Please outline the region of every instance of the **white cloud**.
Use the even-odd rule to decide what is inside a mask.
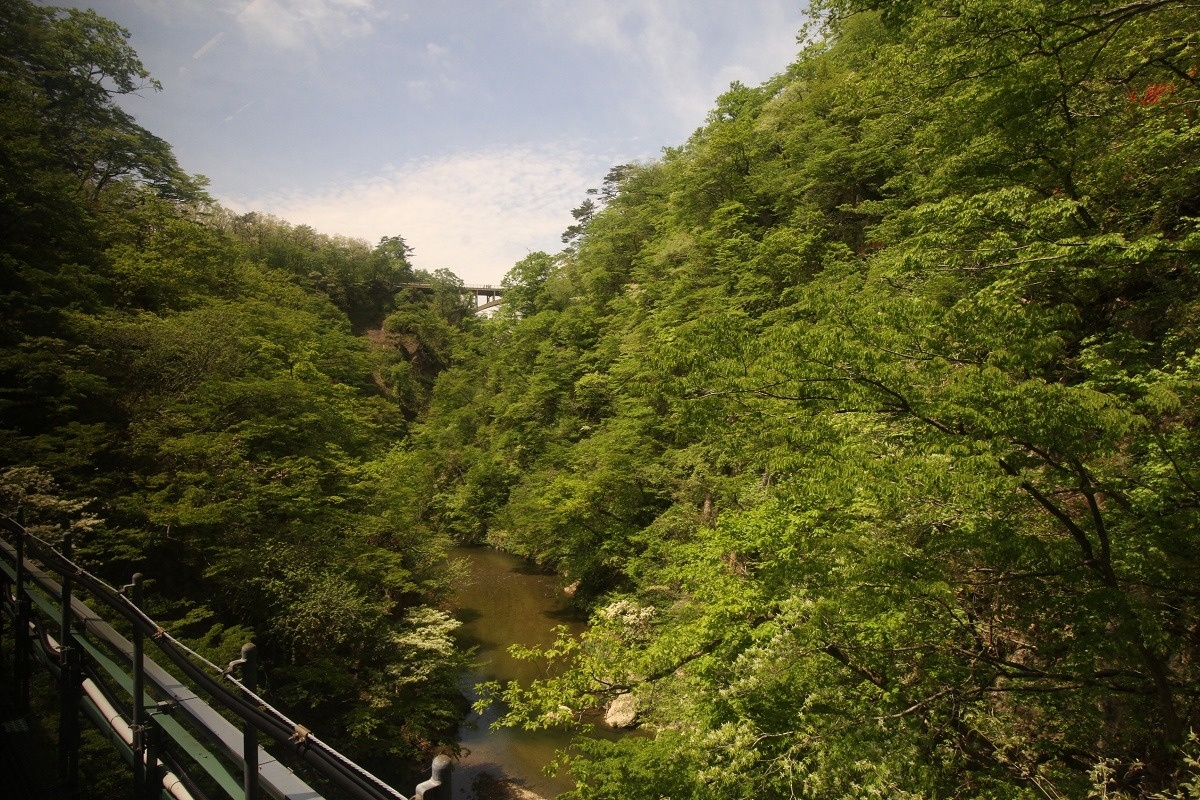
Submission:
[[[376,0],[251,0],[235,17],[251,37],[288,49],[304,49],[315,43],[330,46],[370,34],[376,21],[384,15],[383,11],[376,8]]]
[[[498,283],[512,265],[533,250],[559,251],[561,233],[572,221],[570,210],[584,200],[586,188],[597,185],[614,161],[614,156],[583,152],[563,146],[498,149],[419,161],[321,191],[225,199],[227,205],[241,211],[257,210],[273,214],[296,224],[307,224],[321,232],[362,238],[373,243],[383,236],[400,234],[415,249],[414,264],[423,269],[449,268],[468,282]]]
[[[464,85],[462,80],[458,77],[461,71],[448,47],[432,42],[427,42],[422,59],[427,69],[429,77],[407,81],[406,85],[410,98],[419,103],[427,104],[439,97],[459,91]]]
[[[411,98],[416,101],[423,103],[427,103],[433,99],[435,95],[433,84],[427,80],[415,80],[406,82],[406,87]]]

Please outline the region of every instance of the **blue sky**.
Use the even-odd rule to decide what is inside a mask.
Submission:
[[[125,26],[144,63],[164,85],[162,93],[146,92],[125,104],[144,126],[171,142],[184,169],[209,176],[211,193],[230,209],[264,211],[327,233],[367,239],[399,234],[415,249],[414,264],[424,269],[449,268],[469,282],[497,283],[514,262],[534,250],[557,251],[571,212],[614,164],[655,158],[663,147],[681,144],[702,122],[717,97],[734,79],[754,85],[783,70],[795,55],[804,10],[801,0],[423,0],[95,0],[83,4]]]

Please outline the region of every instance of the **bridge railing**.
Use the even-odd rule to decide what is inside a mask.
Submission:
[[[256,653],[251,643],[242,648],[242,657],[223,668],[192,651],[142,612],[142,575],[118,590],[73,562],[69,535],[56,547],[6,517],[0,517],[0,607],[0,621],[12,621],[14,702],[21,713],[29,710],[31,668],[36,661],[56,678],[59,692],[58,778],[68,793],[79,787],[80,712],[108,736],[132,767],[132,795],[138,800],[165,795],[180,800],[205,800],[215,794],[237,800],[254,800],[265,795],[278,800],[321,800],[321,795],[259,744],[259,738],[353,800],[411,800],[267,703],[256,691]],[[450,759],[435,757],[431,777],[416,787],[412,800],[448,799]],[[93,603],[115,613],[132,635],[128,639],[74,594],[83,588]],[[145,640],[149,639],[190,685],[144,654]],[[214,704],[241,723],[241,729],[214,708]]]

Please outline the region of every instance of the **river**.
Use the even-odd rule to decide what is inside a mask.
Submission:
[[[554,642],[556,625],[566,625],[576,635],[584,630],[583,620],[569,612],[568,601],[556,576],[544,572],[528,562],[488,547],[452,549],[450,556],[467,561],[469,578],[454,593],[455,616],[464,623],[458,634],[464,646],[477,646],[477,666],[462,677],[463,693],[474,702],[474,685],[485,680],[518,680],[527,682],[540,675],[539,664],[514,659],[506,652],[509,645],[548,646]],[[459,760],[453,774],[453,797],[465,799],[484,798],[491,779],[507,779],[517,786],[549,799],[573,786],[570,780],[563,777],[550,778],[541,771],[557,750],[569,744],[569,735],[561,731],[488,730],[500,712],[494,706],[482,717],[472,712],[459,732],[461,744],[468,753]]]

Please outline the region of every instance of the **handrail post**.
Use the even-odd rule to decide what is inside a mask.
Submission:
[[[59,738],[60,758],[60,778],[67,797],[77,797],[79,790],[79,752],[81,744],[81,733],[79,716],[80,708],[82,675],[81,662],[81,653],[78,648],[72,647],[63,651],[63,665],[60,677],[62,682]]]
[[[5,627],[6,608],[0,610],[0,662],[4,659],[3,644],[5,633],[4,629]],[[8,606],[8,583],[7,578],[0,577],[0,592],[3,592],[3,596],[0,600],[0,605],[4,606]],[[15,617],[16,602],[19,596],[14,594],[13,606],[14,616]]]
[[[138,796],[138,800],[156,800],[161,796],[163,772],[159,765],[160,733],[160,728],[152,719],[146,718],[143,724],[143,738],[145,750],[144,794]]]
[[[72,615],[72,607],[73,577],[68,568],[62,572],[61,591],[60,645],[65,649],[73,646],[73,636],[71,631]],[[73,555],[73,544],[70,532],[63,534],[61,549],[61,553],[64,559],[69,562]]]
[[[133,656],[132,669],[133,675],[132,702],[133,766],[134,797],[140,799],[147,796],[145,723],[144,719],[145,713],[143,700],[144,684],[144,634],[136,624],[133,628]],[[143,603],[143,574],[136,573],[132,576],[131,587],[131,603],[140,610]]]
[[[74,642],[72,630],[72,596],[73,584],[71,572],[67,567],[62,574],[62,598],[60,632],[60,702],[59,755],[59,776],[68,797],[75,797],[78,792],[78,761],[80,742],[79,712],[80,706],[81,674],[80,653]],[[69,563],[73,555],[71,533],[63,535],[62,555]]]
[[[15,585],[16,621],[14,633],[14,682],[16,711],[23,715],[28,713],[30,704],[30,648],[31,644],[29,636],[30,602],[25,593],[25,534],[23,530],[16,534],[16,564]]]
[[[450,774],[453,763],[448,756],[441,754],[434,758],[432,764],[431,777],[417,786],[413,800],[448,800],[451,796]]]
[[[244,800],[259,800],[257,730],[247,718],[244,722],[243,740],[244,756]],[[257,692],[257,658],[256,646],[252,643],[245,643],[241,649],[242,667],[242,683],[251,694]]]

